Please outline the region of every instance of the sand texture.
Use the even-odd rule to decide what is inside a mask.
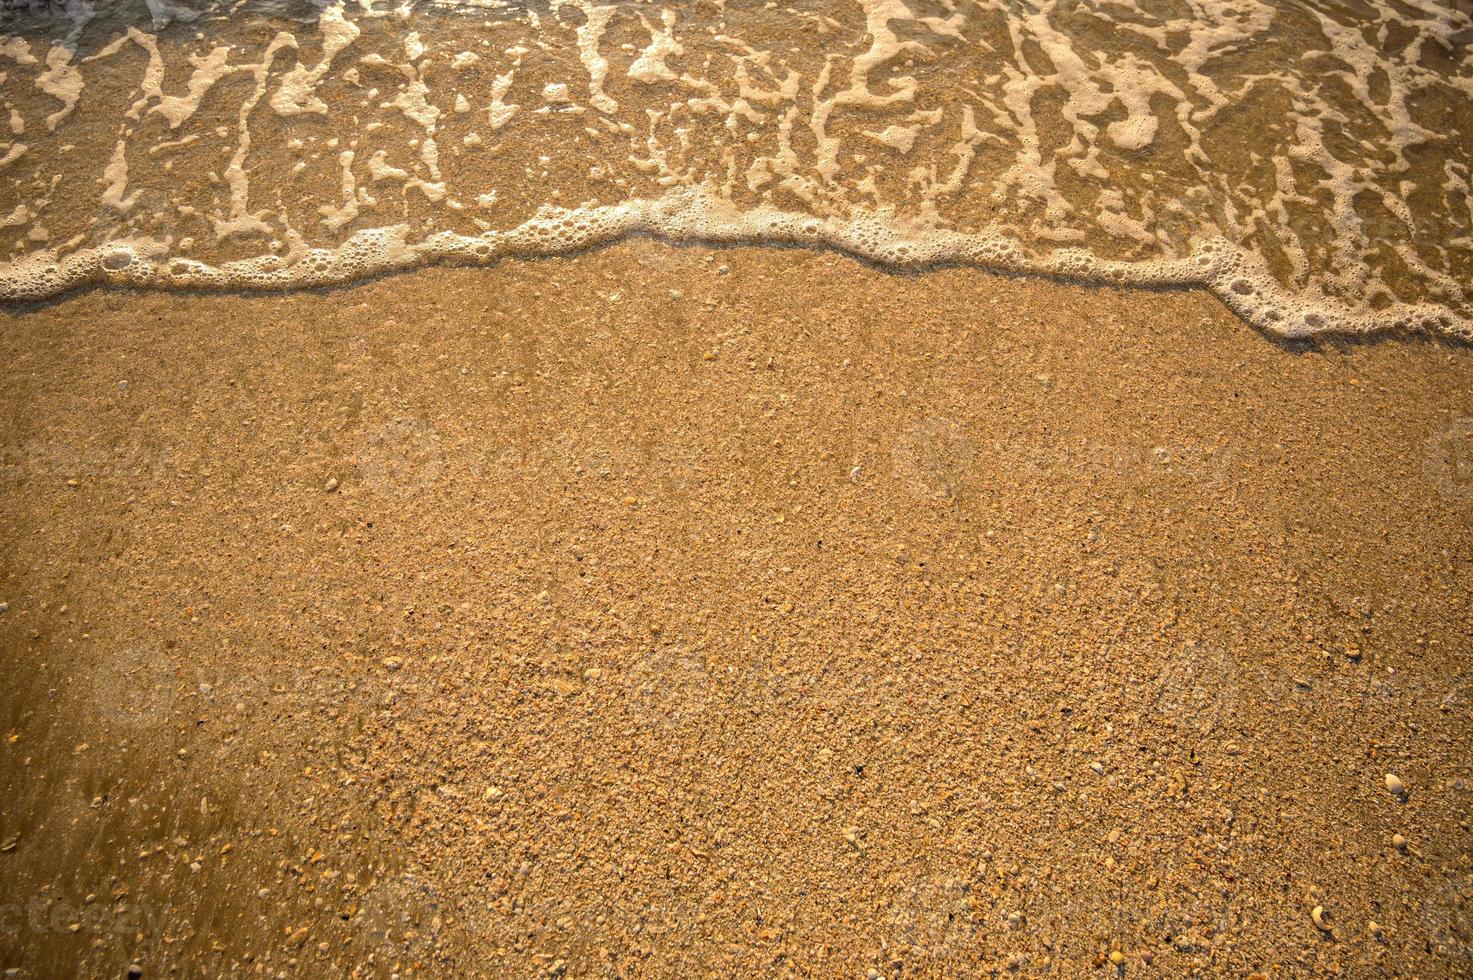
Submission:
[[[1202,291],[1127,292],[948,270],[901,276],[828,252],[630,242],[572,257],[410,273],[331,291],[259,296],[89,290],[45,305],[0,311],[0,965],[20,975],[452,976],[1459,976],[1472,971],[1473,361],[1467,348],[1423,340],[1295,347],[1260,336]]]

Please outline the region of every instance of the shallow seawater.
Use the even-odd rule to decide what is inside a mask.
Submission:
[[[962,263],[1103,282],[1205,285],[1255,325],[1288,335],[1401,328],[1473,337],[1473,11],[1464,0],[1321,2],[842,0],[668,4],[577,0],[405,3],[71,2],[7,11],[0,20],[0,300],[39,299],[95,282],[147,287],[281,289],[332,283],[433,262],[489,263],[504,255],[564,252],[630,234],[831,246],[892,264]]]

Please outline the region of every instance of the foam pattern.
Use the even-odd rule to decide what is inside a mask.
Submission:
[[[648,236],[676,242],[722,244],[754,243],[836,249],[882,265],[903,268],[961,265],[1017,274],[1036,274],[1081,282],[1137,287],[1202,287],[1210,290],[1242,318],[1267,331],[1287,337],[1305,337],[1320,333],[1433,332],[1473,339],[1473,330],[1434,304],[1405,304],[1370,314],[1324,301],[1312,306],[1279,288],[1250,255],[1224,241],[1209,242],[1190,257],[1168,261],[1132,262],[1102,260],[1082,250],[1062,248],[1043,260],[1031,258],[1017,242],[1006,238],[904,227],[874,213],[845,219],[821,218],[762,207],[739,211],[717,199],[687,189],[657,200],[581,209],[553,209],[508,231],[469,236],[446,232],[412,243],[405,241],[406,226],[360,230],[339,247],[308,249],[290,263],[275,255],[216,264],[149,254],[150,246],[120,242],[76,252],[58,260],[39,254],[0,269],[0,301],[19,302],[47,299],[87,285],[266,292],[332,286],[433,264],[488,265],[509,257],[542,257],[568,254],[633,236]]]
[[[1473,21],[1433,0],[1363,11],[1260,0],[1159,7],[951,0],[834,0],[776,11],[757,3],[703,9],[554,0],[547,6],[447,1],[423,7],[325,1],[306,18],[285,3],[95,5],[71,0],[50,12],[6,13],[0,55],[10,142],[0,144],[0,301],[24,304],[86,286],[263,291],[323,287],[436,263],[490,264],[507,257],[563,254],[637,234],[678,241],[767,243],[832,248],[897,268],[954,264],[1103,284],[1206,287],[1249,323],[1282,336],[1407,330],[1473,339]]]

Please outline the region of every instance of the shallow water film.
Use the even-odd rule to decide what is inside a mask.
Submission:
[[[466,262],[575,249],[628,234],[831,245],[890,264],[956,262],[1108,282],[1205,285],[1254,324],[1283,334],[1416,328],[1466,336],[1473,332],[1470,155],[1473,151],[1473,21],[1461,0],[1380,3],[1163,0],[1143,3],[938,0],[683,4],[574,2],[302,3],[71,3],[6,11],[0,55],[9,132],[0,148],[0,298],[45,298],[84,283],[275,289],[329,283],[443,259]]]

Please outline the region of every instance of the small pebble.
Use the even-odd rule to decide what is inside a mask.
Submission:
[[[1090,764],[1090,768],[1098,775],[1104,775],[1104,768],[1102,764],[1098,762],[1094,762]]]
[[[332,476],[327,481],[325,485],[325,492],[331,493],[338,489],[339,485],[338,477]]]
[[[1408,840],[1400,833],[1394,833],[1392,839],[1392,845],[1398,849],[1405,849]]]
[[[1385,777],[1385,785],[1388,791],[1399,797],[1404,797],[1407,793],[1406,786],[1398,776],[1392,773],[1387,773]]]
[[[1325,932],[1331,932],[1332,929],[1325,916],[1325,911],[1323,906],[1315,906],[1310,914],[1313,922],[1316,927]]]
[[[1110,962],[1115,966],[1119,966],[1123,965],[1125,961],[1125,957],[1121,950],[1115,949],[1109,955]]]

